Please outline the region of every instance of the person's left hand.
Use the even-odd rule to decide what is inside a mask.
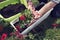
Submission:
[[[35,11],[35,8],[32,2],[30,1],[29,0],[27,8],[31,11],[34,16],[34,18],[38,18],[43,15],[40,14],[42,13],[40,13],[37,11]]]
[[[35,9],[35,8],[32,2],[28,2],[27,9],[31,10],[29,11],[34,11]]]
[[[33,11],[32,14],[33,14],[35,19],[39,18],[43,15],[40,13],[39,12],[39,11]]]

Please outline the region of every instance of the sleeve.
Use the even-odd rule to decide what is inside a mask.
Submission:
[[[50,0],[58,4],[59,2],[60,4],[60,0]]]

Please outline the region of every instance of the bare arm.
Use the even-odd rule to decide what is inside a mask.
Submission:
[[[51,1],[49,2],[46,4],[44,4],[46,5],[42,7],[39,11],[39,13],[43,14],[42,15],[48,11],[52,8],[56,6],[57,4],[54,2]]]
[[[31,6],[34,4],[31,4],[32,2],[30,3],[31,5],[28,7],[32,12],[33,15],[34,13],[35,18],[39,18],[40,17],[45,13],[49,11],[49,10],[57,5],[58,4],[52,1],[49,2],[42,7],[38,12],[36,12],[34,7]]]

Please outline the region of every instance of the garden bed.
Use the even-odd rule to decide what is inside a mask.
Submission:
[[[29,10],[26,7],[27,4],[23,4],[26,3],[24,2],[24,3],[22,2],[22,4],[19,3],[18,1],[15,1],[14,3],[12,2],[8,4],[6,4],[6,6],[4,5],[1,8],[3,9],[0,9],[0,40],[6,39],[5,40],[50,40],[50,39],[53,40],[53,39],[55,40],[56,39],[56,40],[60,40],[60,24],[59,24],[59,21],[58,18],[55,18],[50,15],[50,12],[51,10],[44,15],[40,18],[35,23],[30,26],[27,25],[31,22],[31,20],[33,19],[33,16],[30,10]],[[33,2],[37,10],[39,10],[45,4],[39,5],[39,6],[36,5],[40,3],[37,0],[32,2]],[[39,9],[38,7],[40,7]],[[55,23],[58,23],[58,24]],[[4,3],[4,2],[2,1]],[[6,1],[8,3],[8,2]],[[11,3],[13,3],[11,4]],[[17,30],[19,30],[17,31]],[[22,34],[24,34],[22,35]],[[22,0],[21,0],[22,1]],[[9,1],[10,2],[10,1]],[[49,17],[48,16],[49,16]],[[48,18],[47,17],[48,17]],[[58,21],[57,21],[58,20]],[[57,21],[57,22],[56,21]],[[59,24],[59,25],[58,25]],[[53,35],[54,34],[54,35]]]

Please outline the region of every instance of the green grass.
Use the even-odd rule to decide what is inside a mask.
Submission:
[[[7,1],[0,2],[0,9],[5,8],[3,7],[7,6],[11,4],[14,4],[19,3],[18,0],[5,0]]]

